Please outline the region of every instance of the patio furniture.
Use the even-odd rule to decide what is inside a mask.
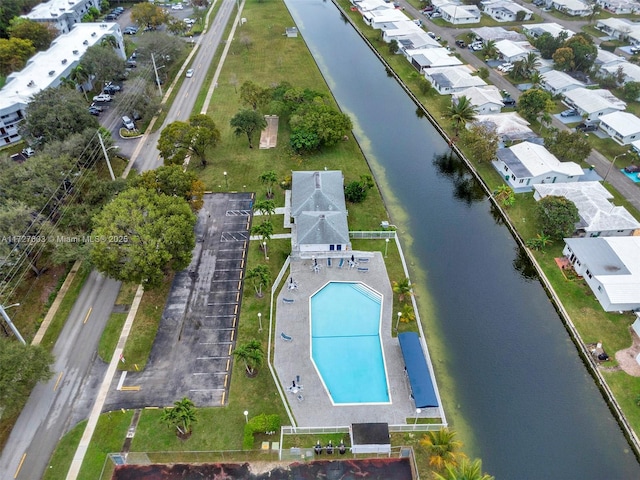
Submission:
[[[281,332],[281,338],[285,341],[290,342],[294,339],[292,337],[288,335],[283,332]]]

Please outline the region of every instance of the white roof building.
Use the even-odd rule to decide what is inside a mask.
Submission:
[[[479,77],[471,74],[471,70],[466,66],[454,66],[452,67],[445,67],[425,69],[424,73],[426,78],[430,81],[434,88],[442,95],[455,93],[470,87],[479,86],[485,86],[488,84]]]
[[[68,77],[70,73],[77,65],[88,48],[99,43],[105,37],[111,35],[116,38],[119,54],[125,58],[123,37],[119,25],[115,23],[83,23],[75,26],[70,33],[61,35],[54,40],[47,51],[37,53],[28,62],[23,70],[11,74],[7,77],[5,86],[0,90],[0,145],[15,143],[21,139],[18,133],[18,123],[24,116],[24,110],[31,100],[32,96],[49,87],[57,87],[63,77]]]
[[[477,6],[473,5],[467,5],[448,4],[439,8],[442,15],[442,19],[455,25],[476,23],[480,22],[481,13]]]
[[[576,162],[562,162],[543,146],[526,141],[507,148],[499,149],[497,153],[497,160],[493,163],[495,168],[503,177],[509,186],[516,192],[530,191],[534,184],[545,183],[577,182],[584,173],[581,167]]]
[[[611,64],[607,66],[603,66],[602,70],[615,75],[618,71],[618,69],[621,69],[624,75],[623,84],[631,81],[640,82],[640,66],[629,62],[624,61],[620,63],[615,64]]]
[[[572,263],[577,274],[582,276],[591,289],[605,311],[631,311],[640,309],[640,236],[622,237],[576,238],[565,239],[566,244],[563,253]]]
[[[507,39],[513,41],[526,41],[527,37],[521,33],[503,28],[504,27],[477,27],[470,30],[478,37],[481,38],[483,42],[487,42],[491,40],[496,41]]]
[[[571,16],[587,16],[591,11],[591,7],[585,3],[580,0],[552,0],[552,5],[555,9],[564,13]]]
[[[378,10],[392,10],[396,8],[390,3],[384,2],[384,0],[357,0],[351,2],[361,13],[373,11]]]
[[[600,119],[600,129],[609,135],[613,140],[622,145],[627,145],[637,140],[640,140],[640,118],[628,112],[617,111],[604,115]]]
[[[531,10],[521,5],[515,3],[509,0],[494,0],[496,1],[483,2],[483,12],[497,21],[502,22],[512,22],[517,20],[517,15],[520,11],[524,12],[523,21],[529,20],[533,13]]]
[[[594,90],[583,88],[576,88],[569,91],[564,94],[565,102],[567,105],[578,110],[581,116],[585,117],[585,122],[590,123],[595,123],[599,121],[602,116],[612,112],[625,110],[626,103],[618,99],[607,90],[602,89]]]
[[[100,0],[51,0],[35,6],[28,14],[21,16],[24,18],[43,23],[51,23],[62,33],[67,33],[72,29],[74,25],[80,24],[82,17],[86,14],[90,7],[94,7],[100,10]]]
[[[457,104],[459,98],[463,96],[468,98],[470,102],[475,108],[479,115],[484,115],[494,113],[499,113],[502,107],[504,107],[503,98],[499,89],[492,85],[484,87],[470,87],[452,95],[452,103]]]
[[[566,73],[555,70],[544,72],[543,77],[542,87],[554,95],[567,92],[575,88],[584,87],[584,83],[575,79]]]
[[[628,14],[637,13],[640,8],[640,4],[633,0],[596,0],[596,3],[600,5],[604,9],[616,14]]]
[[[560,33],[565,32],[568,39],[574,35],[574,32],[556,23],[553,22],[551,23],[528,24],[522,26],[524,31],[528,34],[536,38],[544,33],[548,33],[554,37],[554,38],[559,37]]]
[[[478,123],[487,126],[496,132],[502,142],[524,140],[537,137],[537,135],[533,130],[529,128],[530,123],[522,117],[516,112],[508,112],[504,113],[489,114],[479,117],[474,123]]]
[[[516,42],[507,39],[496,42],[495,46],[499,53],[502,59],[508,62],[514,62],[525,58],[530,52],[534,51],[534,47],[526,41]]]
[[[640,23],[631,21],[631,20],[624,18],[620,18],[610,17],[612,18],[599,19],[596,23],[596,27],[609,35],[620,39],[624,39],[635,33],[640,33]]]
[[[391,9],[387,8],[387,9],[367,11],[362,13],[362,17],[365,23],[375,29],[384,29],[384,24],[396,22],[400,22],[411,21],[402,11],[392,8]]]
[[[440,67],[462,65],[462,62],[449,51],[441,47],[439,48],[425,48],[414,50],[409,50],[405,51],[405,55],[416,69],[422,73],[426,68],[436,68]]]
[[[605,68],[625,62],[627,62],[625,58],[614,54],[614,53],[598,48],[596,57],[595,64]]]
[[[534,185],[534,199],[537,201],[547,196],[560,196],[572,201],[578,209],[580,220],[576,225],[576,234],[581,237],[588,236],[592,237],[607,236],[626,236],[633,235],[634,231],[640,228],[640,224],[624,207],[616,206],[611,203],[613,196],[600,182],[576,182],[572,183]]]
[[[442,46],[434,39],[428,35],[424,30],[418,29],[419,30],[402,35],[395,36],[394,38],[398,43],[400,51],[398,52],[406,55],[406,50],[413,50],[433,48],[442,48]]]

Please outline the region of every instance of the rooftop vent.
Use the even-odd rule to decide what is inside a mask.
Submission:
[[[84,40],[83,42],[83,46],[84,44],[85,46],[89,44],[88,40]]]
[[[67,63],[67,59],[66,58],[61,60],[62,65],[65,65]]]
[[[91,37],[95,37],[97,35],[96,32],[92,32],[91,35]]]
[[[51,70],[53,71],[49,71],[48,75],[50,76],[54,76],[55,74],[55,70]]]
[[[29,87],[33,87],[35,86],[35,82],[32,80],[31,79],[27,85]]]
[[[78,55],[79,53],[79,51],[77,50],[73,50],[73,52],[71,52],[75,55]]]

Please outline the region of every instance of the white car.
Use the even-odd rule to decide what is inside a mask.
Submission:
[[[514,65],[511,63],[504,63],[497,67],[497,71],[498,70],[502,72],[507,73],[514,69]]]
[[[183,10],[184,8],[185,7],[181,4],[175,4],[170,8],[173,10]]]
[[[102,93],[98,95],[93,97],[93,101],[96,102],[110,102],[112,99],[110,95],[108,94]]]
[[[186,72],[186,78],[190,78],[192,77],[194,73],[194,69],[188,69]]]

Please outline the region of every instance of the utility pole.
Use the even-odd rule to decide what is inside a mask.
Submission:
[[[16,304],[10,305],[6,307],[0,305],[0,316],[2,316],[13,332],[18,339],[22,344],[26,345],[26,342],[17,329],[6,313],[5,309],[11,308],[11,307],[21,305],[18,303]]]
[[[153,52],[151,55],[154,71],[157,85],[161,96],[163,95],[159,77],[158,74],[158,70],[156,66],[155,58]]]
[[[109,171],[112,181],[115,181],[115,177],[114,174],[107,151],[104,144],[103,139],[100,132],[98,132],[99,141],[102,148],[103,153],[108,166]]]

